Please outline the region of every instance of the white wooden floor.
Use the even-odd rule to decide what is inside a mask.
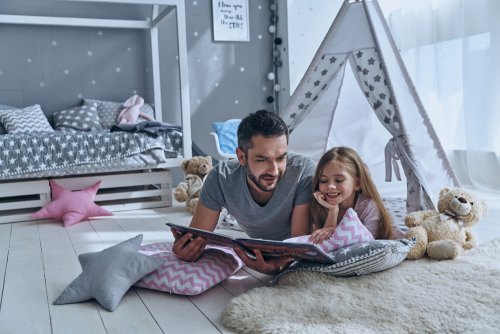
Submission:
[[[125,295],[115,312],[107,312],[94,301],[77,304],[55,306],[51,303],[81,271],[77,257],[80,253],[99,251],[141,233],[145,236],[142,244],[173,240],[169,230],[165,225],[166,221],[188,224],[190,217],[182,206],[166,209],[123,212],[111,217],[95,219],[66,228],[61,223],[49,221],[0,224],[0,321],[0,333],[65,333],[135,333],[230,333],[220,322],[221,312],[231,298],[252,288],[268,284],[271,277],[248,270],[242,270],[226,281],[198,296],[186,297],[134,287]],[[500,236],[500,199],[492,197],[489,201],[491,211],[474,229],[480,243]],[[236,236],[238,232],[226,230],[218,230]]]
[[[99,251],[139,234],[144,234],[143,244],[173,240],[169,228],[164,225],[166,221],[188,224],[191,219],[182,206],[167,209],[145,210],[118,213],[114,216],[89,220],[64,229],[60,222],[48,221],[0,224],[0,318],[0,333],[65,333],[121,333],[225,333],[230,332],[220,324],[221,311],[232,297],[269,281],[271,277],[249,270],[241,270],[223,283],[198,296],[185,297],[141,288],[133,288],[127,292],[115,312],[106,311],[93,301],[83,303],[57,306],[51,304],[64,289],[81,271],[77,256],[82,253]],[[242,232],[223,230],[229,234],[235,235]]]

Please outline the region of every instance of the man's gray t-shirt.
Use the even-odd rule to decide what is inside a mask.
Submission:
[[[209,173],[204,182],[200,197],[203,204],[208,208],[214,210],[220,210],[224,206],[235,219],[243,229],[250,237],[274,240],[281,240],[291,237],[291,216],[293,208],[297,205],[312,203],[312,182],[315,168],[312,160],[296,153],[288,152],[286,169],[271,198],[265,206],[258,205],[251,196],[247,184],[245,167],[240,165],[237,159],[221,162]]]

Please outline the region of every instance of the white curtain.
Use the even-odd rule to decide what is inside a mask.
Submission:
[[[380,0],[381,7],[388,16],[388,24],[423,103],[462,184],[484,190],[500,192],[500,20],[500,0],[423,0],[413,1],[391,0]]]

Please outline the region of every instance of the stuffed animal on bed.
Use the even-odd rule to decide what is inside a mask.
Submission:
[[[211,170],[212,168],[212,160],[211,156],[195,156],[188,160],[184,160],[181,165],[181,167],[185,174],[184,180],[178,185],[174,191],[174,197],[179,202],[186,202],[186,207],[191,214],[194,214],[198,202],[204,179]]]
[[[440,191],[438,202],[438,211],[434,210],[417,211],[409,214],[405,217],[405,223],[409,228],[406,234],[406,238],[410,239],[416,237],[416,244],[407,255],[406,259],[417,259],[421,258],[426,254],[431,258],[436,260],[453,259],[460,255],[464,250],[468,250],[476,246],[476,240],[471,228],[474,225],[479,222],[487,210],[487,206],[485,202],[477,198],[472,194],[461,188],[455,188],[451,189],[445,188]]]
[[[137,123],[139,116],[140,116],[150,121],[154,121],[154,118],[147,114],[139,110],[144,104],[144,100],[141,96],[137,95],[133,95],[133,96],[127,99],[123,104],[123,108],[117,117],[117,124],[133,124]]]

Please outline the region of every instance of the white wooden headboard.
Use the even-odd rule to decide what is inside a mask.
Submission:
[[[185,10],[184,0],[60,0],[64,1],[75,1],[87,3],[108,3],[151,6],[151,16],[143,20],[91,18],[46,16],[20,15],[0,14],[0,24],[42,25],[49,26],[92,27],[127,29],[141,29],[148,30],[150,34],[152,62],[152,68],[155,111],[155,118],[161,122],[163,118],[162,103],[162,92],[160,80],[160,63],[158,31],[159,24],[165,19],[175,16],[177,24],[177,34],[179,70],[179,85],[181,92],[181,124],[183,135],[183,147],[184,157],[171,161],[167,167],[180,166],[181,161],[192,157],[192,149],[189,95],[188,66],[188,61],[186,37]]]

